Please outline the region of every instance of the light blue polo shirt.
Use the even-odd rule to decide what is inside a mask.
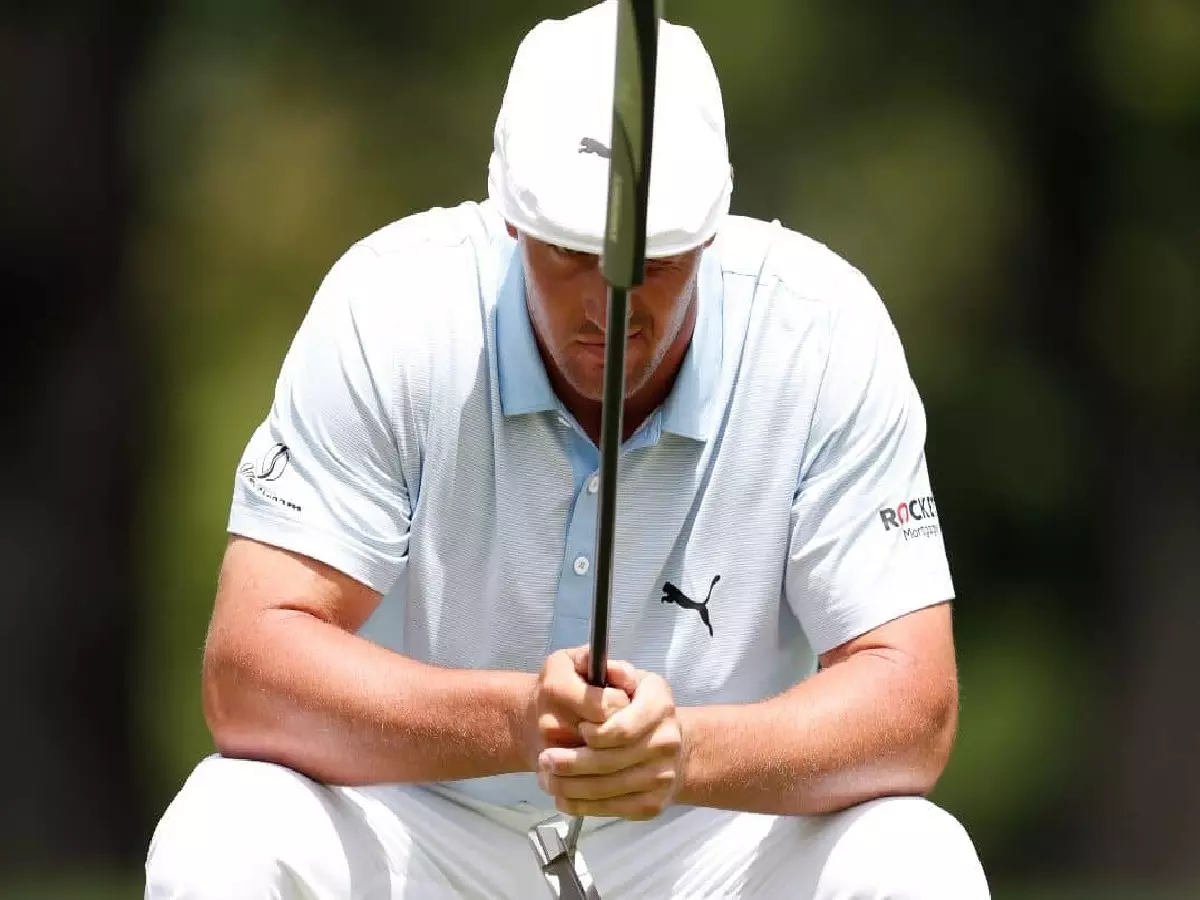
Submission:
[[[427,663],[458,668],[538,670],[551,651],[588,642],[594,572],[598,452],[554,396],[532,336],[519,257],[499,215],[486,202],[430,211],[394,223],[351,247],[323,282],[282,366],[271,410],[250,439],[236,476],[229,530],[320,559],[379,591],[384,599],[361,633],[381,645]],[[953,590],[925,461],[925,414],[887,310],[866,279],[827,248],[777,224],[730,216],[702,260],[696,332],[669,398],[623,447],[619,478],[609,655],[665,676],[680,705],[753,702],[779,693],[814,671],[818,655],[904,614],[952,598]],[[529,774],[454,782],[452,788],[493,804],[553,806]]]
[[[554,393],[537,347],[526,307],[523,269],[514,253],[498,298],[496,316],[496,349],[500,408],[505,417],[547,413],[566,424],[562,437],[573,478],[571,511],[566,529],[563,568],[559,582],[551,638],[551,649],[581,646],[589,641],[595,579],[588,576],[597,540],[599,464],[599,450]],[[704,443],[715,427],[716,411],[713,396],[722,362],[720,273],[715,257],[704,258],[698,280],[698,310],[693,338],[667,401],[623,444],[623,454],[657,445],[664,432]]]

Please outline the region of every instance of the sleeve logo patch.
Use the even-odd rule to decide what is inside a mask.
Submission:
[[[905,501],[894,508],[884,508],[878,512],[885,531],[889,532],[899,528],[905,540],[937,536],[940,530],[934,497],[930,495]]]
[[[284,473],[290,461],[290,449],[285,445],[277,442],[269,448],[256,463],[246,462],[239,467],[239,473],[245,477],[264,498],[297,512],[302,511],[300,506],[280,496],[263,483],[277,481]]]

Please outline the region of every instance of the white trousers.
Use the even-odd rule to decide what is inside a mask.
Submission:
[[[524,814],[497,808],[478,811],[425,788],[394,785],[362,788],[325,787],[278,765],[211,757],[199,765],[165,813],[154,834],[146,865],[146,900],[440,900],[444,898],[539,900],[550,896],[524,831],[547,813]],[[921,798],[887,798],[829,816],[785,818],[703,809],[688,810],[670,821],[617,822],[584,834],[579,846],[604,900],[734,898],[789,900],[988,900],[989,892],[979,859],[964,829],[953,817]]]

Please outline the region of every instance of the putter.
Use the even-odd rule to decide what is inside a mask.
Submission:
[[[647,209],[653,129],[656,66],[661,0],[618,0],[612,139],[605,232],[601,270],[609,287],[601,426],[599,502],[597,516],[597,546],[590,642],[589,683],[602,688],[606,683],[609,620],[613,566],[618,466],[622,434],[628,306],[628,292],[644,280]],[[576,849],[584,818],[568,821],[557,815],[533,827],[528,833],[552,896],[560,900],[600,900],[589,869]]]

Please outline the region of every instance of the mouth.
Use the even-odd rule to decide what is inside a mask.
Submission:
[[[601,337],[600,339],[581,339],[576,342],[579,353],[589,360],[596,360],[603,364],[606,356],[607,341]],[[627,353],[632,345],[641,338],[641,329],[627,333],[626,348]]]

